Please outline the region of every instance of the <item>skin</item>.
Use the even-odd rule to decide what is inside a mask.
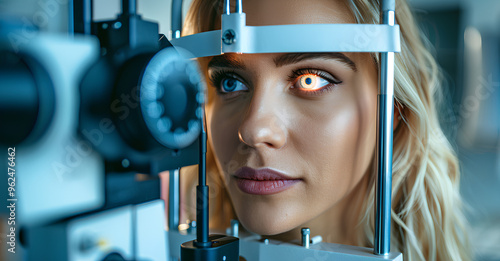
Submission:
[[[210,144],[216,157],[216,162],[232,201],[236,213],[241,223],[247,230],[271,238],[287,241],[300,239],[300,227],[310,227],[312,236],[321,234],[324,241],[333,243],[354,244],[354,236],[364,197],[364,193],[368,188],[369,175],[373,173],[371,165],[376,145],[377,71],[375,63],[369,53],[342,53],[356,65],[355,69],[339,59],[319,57],[281,66],[274,62],[284,54],[257,54],[225,55],[226,60],[232,60],[244,65],[245,69],[214,66],[208,67],[208,74],[211,79],[219,72],[228,70],[233,73],[222,78],[237,78],[242,89],[225,95],[214,94],[211,104],[207,108],[207,127]],[[274,0],[251,0],[243,3],[248,25],[296,24],[315,23],[355,23],[348,8],[342,1],[326,0],[303,1]],[[242,192],[231,175],[243,165],[257,169],[266,167],[278,170],[294,178],[300,178],[300,182],[280,193],[268,195],[253,195]],[[325,72],[333,77],[339,84],[327,83],[328,90],[311,95],[302,90],[299,77],[290,80],[290,75],[301,69],[314,69]],[[219,82],[209,88],[221,88]]]

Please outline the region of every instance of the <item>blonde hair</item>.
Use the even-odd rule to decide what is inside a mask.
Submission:
[[[403,0],[396,0],[396,21],[401,27],[401,53],[395,55],[395,98],[397,111],[402,121],[394,133],[393,166],[392,219],[391,237],[392,251],[402,251],[405,260],[471,260],[467,238],[466,221],[462,211],[462,203],[459,193],[459,173],[458,160],[440,127],[437,115],[435,100],[441,89],[439,68],[429,49],[429,44],[417,26],[408,4]],[[183,35],[219,29],[223,0],[194,0],[187,15]],[[229,226],[229,219],[235,216],[227,193],[218,173],[213,153],[210,148],[207,160],[207,168],[210,186],[215,187],[211,203],[211,213],[218,213],[217,218],[210,225],[220,227]],[[374,196],[375,190],[374,181],[376,176],[374,172],[370,177],[370,185],[367,191],[359,224],[358,245],[373,247],[374,221]],[[379,23],[379,2],[375,0],[347,0],[357,23]],[[208,59],[199,59],[201,67],[205,69]],[[213,93],[209,93],[209,100],[206,106],[210,106]],[[378,55],[372,54],[373,58],[378,62]]]

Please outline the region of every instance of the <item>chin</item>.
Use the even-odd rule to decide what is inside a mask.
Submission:
[[[290,227],[275,226],[271,226],[259,224],[255,225],[253,224],[249,225],[244,223],[246,222],[241,222],[242,226],[248,231],[259,235],[275,235],[283,233],[291,230],[295,227],[290,226]]]
[[[299,226],[302,224],[298,222],[294,222],[290,215],[245,215],[247,213],[238,216],[240,223],[247,231],[261,235],[275,235],[287,232]]]

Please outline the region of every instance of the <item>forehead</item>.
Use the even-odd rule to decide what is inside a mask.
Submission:
[[[247,18],[247,25],[255,26],[287,24],[306,24],[329,23],[355,23],[352,13],[345,0],[247,0],[243,2],[243,10],[246,14]]]

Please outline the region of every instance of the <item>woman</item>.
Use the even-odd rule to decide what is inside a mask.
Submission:
[[[237,218],[246,230],[282,241],[291,241],[300,238],[300,227],[310,227],[312,235],[321,235],[326,242],[372,247],[373,243],[374,223],[374,164],[376,140],[376,108],[378,73],[378,55],[374,53],[329,53],[299,54],[279,53],[275,54],[232,54],[198,59],[208,81],[207,124],[209,147],[207,167],[211,189],[211,225],[215,230],[228,227],[230,218]],[[392,250],[402,252],[406,260],[469,260],[466,238],[465,221],[461,211],[462,205],[458,191],[459,173],[457,159],[439,126],[433,95],[439,91],[438,66],[429,52],[405,1],[396,1],[396,21],[401,27],[401,53],[396,54],[395,75],[395,105],[393,173]],[[308,23],[379,23],[379,2],[374,0],[317,0],[311,1],[253,0],[243,2],[243,9],[247,17],[247,25],[303,24]],[[184,35],[220,29],[223,0],[194,0],[186,19]],[[189,217],[194,217],[194,197],[188,207]]]

